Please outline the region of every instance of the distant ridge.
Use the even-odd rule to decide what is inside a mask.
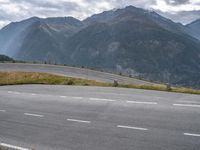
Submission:
[[[192,36],[200,40],[200,19],[196,20],[193,22],[187,25],[187,27],[188,27],[190,32]]]
[[[0,62],[5,61],[13,61],[13,59],[9,57],[4,55],[0,55]]]

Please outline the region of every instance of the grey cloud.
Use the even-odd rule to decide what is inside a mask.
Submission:
[[[167,4],[172,5],[178,5],[190,3],[190,0],[165,0]]]
[[[6,20],[11,22],[13,21],[17,21],[28,18],[34,16],[43,17],[47,17],[66,16],[73,15],[74,10],[75,11],[77,11],[80,9],[78,4],[74,2],[69,2],[65,1],[54,3],[57,1],[49,0],[44,1],[38,0],[10,0],[9,3],[0,2],[0,21]],[[16,7],[20,9],[20,12],[18,13],[10,13],[1,7],[4,4],[8,5],[12,4],[16,6]]]
[[[48,0],[44,1],[38,0],[28,0],[30,1],[24,0],[9,0],[13,3],[20,3],[22,5],[28,5],[34,8],[36,7],[39,8],[56,9],[64,9],[70,11],[76,10],[79,6],[77,3],[73,2],[68,2],[66,1],[54,3],[57,1]]]
[[[120,6],[124,7],[128,5],[133,5],[137,7],[147,8],[151,5],[156,3],[156,0],[112,0],[116,7],[120,7]]]

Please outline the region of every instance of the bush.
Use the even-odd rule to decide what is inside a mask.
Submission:
[[[172,89],[170,84],[166,84],[166,89],[167,91],[171,91]]]
[[[68,80],[67,85],[74,85],[75,84],[73,80],[69,79],[71,80]]]
[[[117,81],[118,80],[114,80],[113,85],[114,87],[118,87],[119,85]]]
[[[82,84],[85,86],[89,86],[89,84],[87,83]]]

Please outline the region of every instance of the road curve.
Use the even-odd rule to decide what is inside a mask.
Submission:
[[[29,149],[33,148],[36,150],[163,150],[198,150],[200,146],[200,96],[196,95],[151,91],[132,89],[93,87],[65,86],[31,85],[24,85],[20,86],[6,86],[0,87],[0,145],[15,146]]]
[[[102,72],[85,69],[76,68],[72,67],[62,66],[53,65],[37,64],[32,64],[14,63],[0,63],[0,71],[18,71],[37,72],[42,72],[55,74],[65,76],[72,77],[76,77],[85,79],[89,79],[98,81],[103,82],[108,82],[113,83],[114,80],[116,80],[120,83],[133,84],[144,84],[151,85],[152,83],[145,81],[135,79],[127,77],[124,77],[119,75]]]

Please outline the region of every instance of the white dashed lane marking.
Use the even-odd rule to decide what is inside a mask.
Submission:
[[[60,98],[67,98],[67,96],[60,96]]]
[[[173,106],[186,107],[193,107],[200,108],[200,105],[190,104],[173,104]]]
[[[79,99],[79,100],[84,98],[82,97],[71,97],[74,99]]]
[[[183,134],[187,136],[200,137],[200,134],[187,133],[185,133]]]
[[[87,123],[88,124],[92,122],[90,121],[81,120],[73,119],[67,119],[67,121],[76,122],[83,123]]]
[[[157,105],[157,102],[149,102],[135,101],[125,101],[128,103],[136,104],[140,104],[153,105]]]
[[[18,94],[16,95],[22,94],[20,92],[12,91],[8,91],[9,94]]]
[[[190,101],[184,100],[180,100],[176,102],[180,103],[193,104],[200,104],[200,102],[198,101]]]
[[[130,126],[119,125],[116,127],[120,128],[129,129],[138,130],[147,131],[149,129],[145,128],[138,127]]]
[[[29,113],[24,113],[24,115],[29,116],[36,117],[40,117],[41,118],[45,116],[42,115]]]
[[[95,98],[89,98],[89,100],[96,101],[102,101],[113,102],[117,100],[107,99]]]

